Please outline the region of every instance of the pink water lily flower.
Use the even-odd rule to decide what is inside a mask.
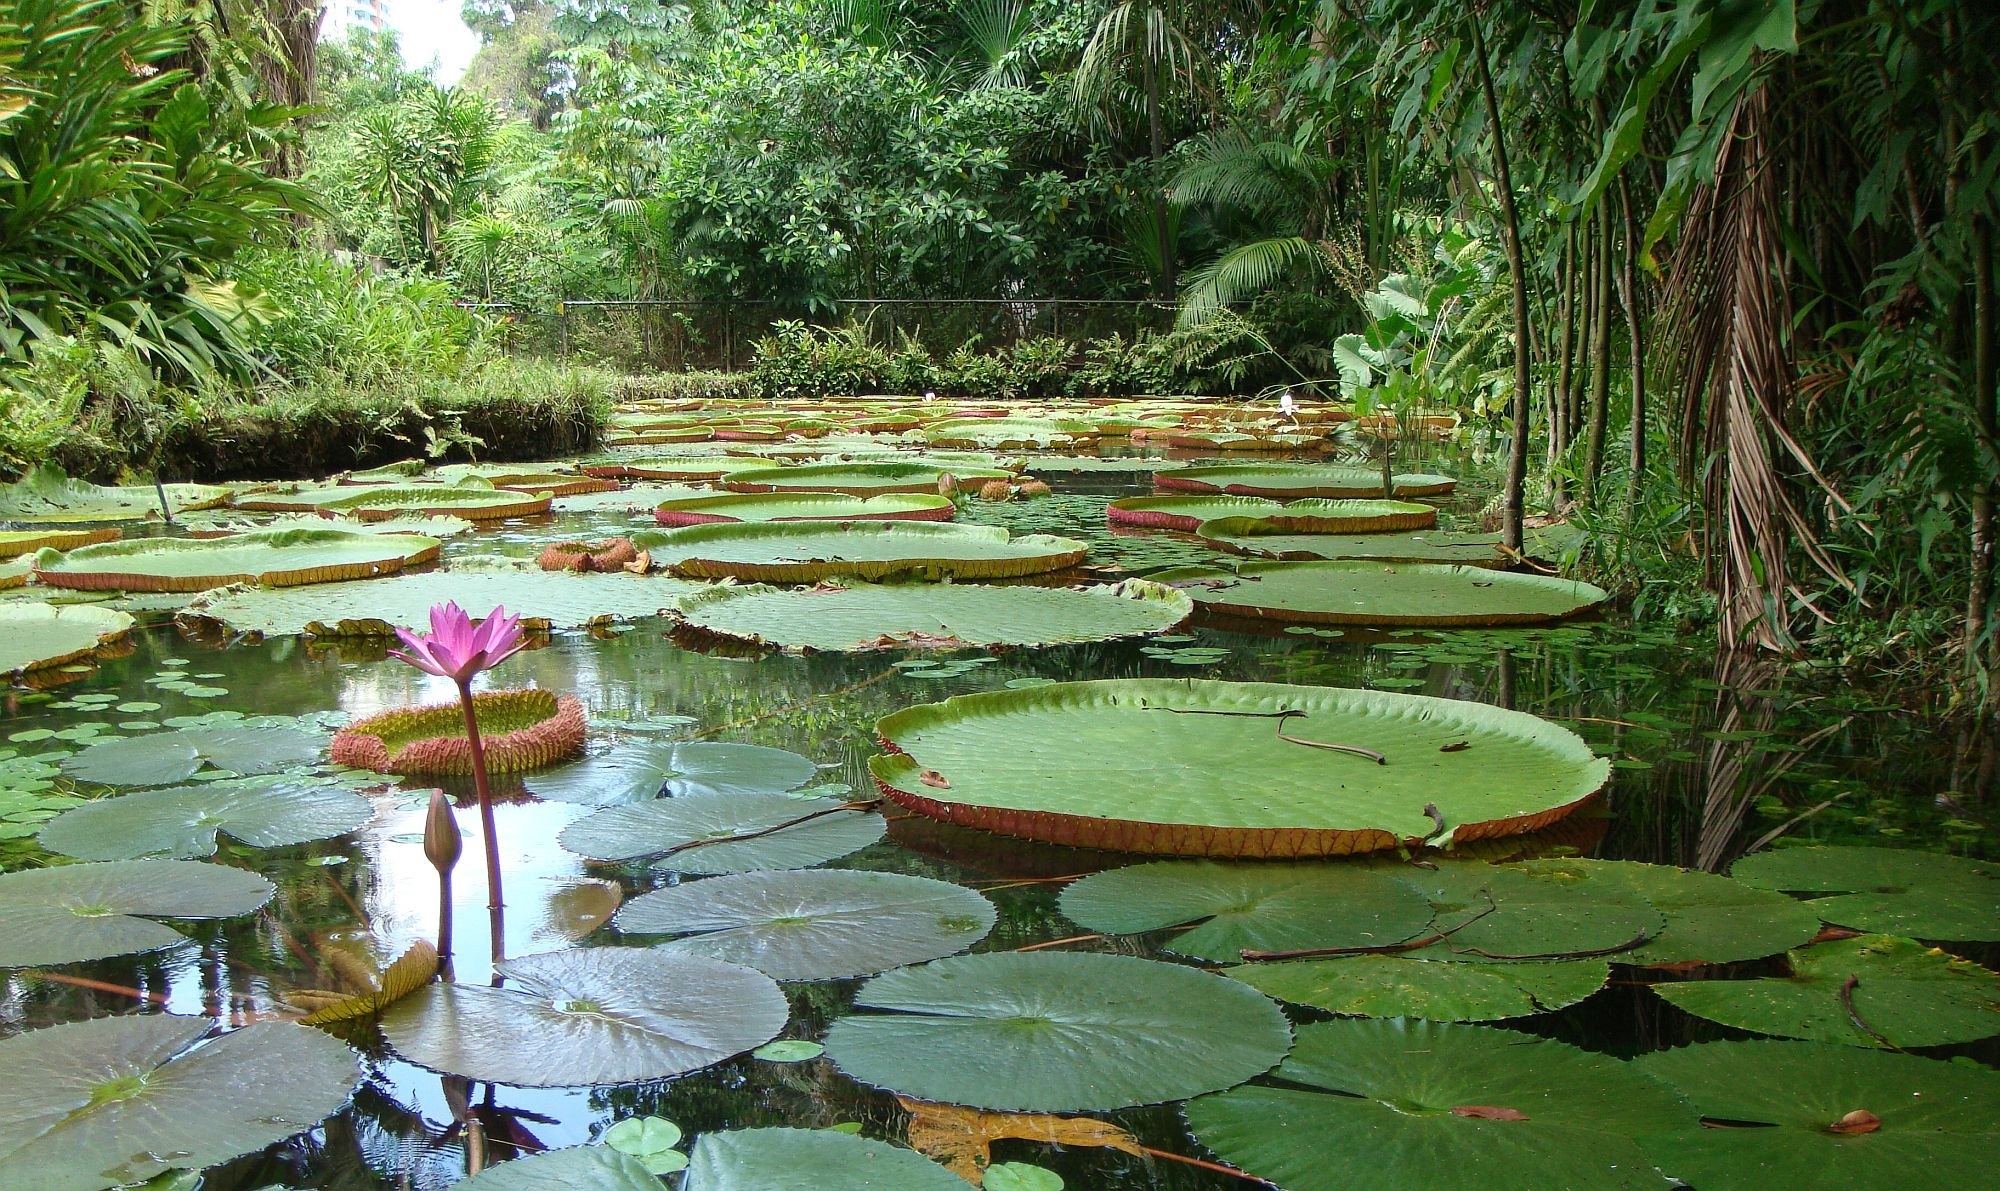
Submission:
[[[433,675],[449,678],[463,687],[477,674],[490,669],[525,647],[526,639],[520,629],[520,617],[507,615],[503,607],[496,607],[491,614],[475,625],[465,611],[452,601],[431,608],[431,634],[425,635],[398,628],[397,635],[409,650],[390,650],[390,654]]]

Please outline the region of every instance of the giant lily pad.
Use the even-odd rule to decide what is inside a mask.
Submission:
[[[1789,953],[1789,976],[1744,980],[1702,980],[1652,985],[1664,999],[1695,1015],[1753,1032],[1861,1046],[1923,1047],[1966,1042],[2000,1033],[2000,976],[1974,963],[1905,939],[1881,935],[1866,935],[1803,947]]]
[[[641,801],[664,795],[782,793],[807,783],[818,771],[808,757],[764,746],[711,742],[628,742],[596,756],[529,778],[529,791],[544,799],[592,805]]]
[[[406,1059],[432,1069],[477,1080],[533,1087],[605,1085],[665,1079],[717,1063],[769,1041],[783,1028],[790,1008],[774,981],[749,968],[704,958],[643,949],[602,947],[524,956],[505,961],[496,968],[512,987],[434,984],[390,1007],[380,1020],[385,1040]]]
[[[133,860],[24,870],[0,875],[0,968],[73,963],[176,946],[186,941],[182,934],[152,919],[220,919],[252,912],[271,898],[275,887],[257,874],[213,864],[175,860]]]
[[[63,551],[82,546],[120,540],[123,531],[117,528],[94,530],[64,530],[56,529],[0,531],[0,559],[34,553],[46,549]]]
[[[85,657],[126,635],[135,626],[134,618],[125,612],[87,605],[57,606],[44,603],[0,604],[0,677],[47,668]]]
[[[362,486],[345,485],[303,489],[291,493],[273,492],[250,493],[237,499],[237,508],[281,512],[323,512],[350,515],[365,520],[384,520],[395,517],[424,516],[448,516],[477,521],[536,515],[549,510],[551,492],[525,493],[482,484],[450,484]]]
[[[887,1012],[850,1014],[836,1022],[825,1037],[829,1055],[849,1077],[916,1098],[997,1110],[1051,1112],[1106,1109],[1174,1100],[1234,1085],[1270,1069],[1287,1051],[1291,1033],[1276,1004],[1242,984],[1182,966],[1124,956],[1078,953],[1038,952],[967,955],[894,971],[869,981],[856,995],[856,1007]]]
[[[290,721],[276,718],[267,720],[233,720],[162,732],[100,740],[62,760],[63,769],[76,779],[112,786],[159,786],[185,781],[206,765],[244,775],[270,774],[316,760],[326,743],[322,735],[296,727]]]
[[[106,487],[72,479],[55,466],[42,466],[11,485],[0,485],[0,520],[37,524],[51,524],[141,520],[161,516],[160,489],[150,485]],[[175,514],[214,507],[223,503],[230,494],[229,488],[192,484],[165,484],[164,491],[168,505]]]
[[[1107,523],[1113,527],[1152,528],[1191,532],[1204,521],[1237,517],[1263,517],[1284,508],[1282,501],[1261,497],[1173,494],[1122,498],[1111,501],[1105,510]]]
[[[931,423],[923,431],[924,441],[937,446],[992,449],[1063,448],[1093,445],[1099,436],[1096,424],[1082,421],[1006,417],[947,419]]]
[[[1499,534],[1472,534],[1437,531],[1351,534],[1296,531],[1282,527],[1273,519],[1233,517],[1204,522],[1195,530],[1204,543],[1217,549],[1267,559],[1294,561],[1362,559],[1370,562],[1453,564],[1491,568],[1504,566]]]
[[[1200,1098],[1185,1110],[1196,1137],[1227,1162],[1289,1191],[1425,1188],[1429,1191],[1483,1191],[1496,1185],[1597,1189],[1664,1188],[1667,1184],[1631,1139],[1688,1120],[1686,1105],[1618,1060],[1550,1040],[1487,1027],[1413,1021],[1339,1020],[1300,1027],[1297,1047],[1276,1072],[1290,1087],[1251,1086]]]
[[[1550,1012],[1582,1000],[1606,985],[1610,967],[1603,959],[1548,962],[1462,962],[1441,947],[1397,955],[1370,954],[1238,965],[1224,972],[1279,1000],[1311,1006],[1345,1016],[1412,1017],[1443,1021],[1488,1021]]]
[[[1283,498],[1314,497],[1352,499],[1384,496],[1381,473],[1367,469],[1314,464],[1228,464],[1185,468],[1157,475],[1154,484],[1162,491],[1210,492]],[[1442,476],[1422,474],[1394,475],[1392,496],[1403,497],[1446,494],[1455,488],[1456,480]]]
[[[1159,528],[1191,532],[1207,522],[1267,524],[1273,531],[1294,534],[1378,534],[1427,528],[1435,524],[1437,512],[1432,506],[1403,501],[1351,499],[1340,500],[1312,499],[1283,503],[1268,498],[1241,496],[1174,495],[1125,498],[1112,501],[1105,512],[1110,525]]]
[[[1608,598],[1607,593],[1589,584],[1544,575],[1494,571],[1476,567],[1348,561],[1243,563],[1232,571],[1207,568],[1181,568],[1153,575],[1154,580],[1183,588],[1204,608],[1227,615],[1286,623],[1323,624],[1459,626],[1546,623],[1588,612]]]
[[[748,1191],[766,1188],[811,1188],[815,1191],[964,1191],[968,1184],[952,1172],[909,1150],[835,1131],[780,1128],[758,1128],[705,1134],[695,1143],[683,1191]]]
[[[124,860],[144,857],[197,858],[214,854],[218,831],[252,847],[278,847],[345,834],[368,822],[374,811],[369,801],[336,782],[264,777],[221,781],[142,792],[83,804],[57,817],[43,829],[39,841],[44,848],[83,860]]]
[[[46,585],[71,588],[193,593],[238,582],[288,586],[374,577],[394,573],[416,558],[435,555],[442,545],[436,539],[413,535],[373,534],[332,529],[299,529],[254,532],[216,539],[138,539],[79,548],[64,554],[45,553],[37,561],[37,580]]]
[[[608,807],[569,825],[559,837],[562,847],[594,860],[621,861],[658,856],[655,867],[678,872],[713,874],[809,867],[850,854],[878,840],[887,828],[881,815],[849,809],[835,800],[760,793],[690,795]]]
[[[1391,946],[1427,934],[1434,910],[1421,894],[1399,881],[1397,867],[1357,863],[1344,865],[1166,861],[1136,865],[1095,874],[1066,888],[1059,903],[1064,914],[1089,930],[1123,935],[1200,922],[1164,942],[1167,950],[1192,957],[1235,962],[1244,949],[1271,950]]]
[[[911,462],[848,463],[812,464],[733,471],[722,478],[723,487],[740,492],[831,492],[863,497],[892,493],[938,493],[940,477],[948,472],[962,481],[1012,478],[1012,472],[997,468],[959,467],[948,468]]]
[[[342,1106],[357,1077],[354,1055],[343,1043],[318,1030],[285,1023],[257,1023],[197,1046],[211,1024],[208,1019],[154,1014],[96,1019],[34,1030],[0,1041],[0,1183],[15,1191],[83,1191],[144,1181],[171,1170],[198,1170],[260,1149],[306,1129]]]
[[[691,454],[635,457],[584,466],[587,475],[642,479],[683,481],[701,481],[712,480],[738,472],[770,469],[769,459],[709,453]],[[710,432],[703,428],[700,433],[700,440],[707,440]]]
[[[765,494],[728,494],[670,500],[657,505],[654,516],[660,524],[671,526],[736,522],[849,520],[950,521],[956,508],[949,497],[934,494],[894,493],[869,497],[858,497],[835,493],[790,492]]]
[[[877,734],[895,751],[870,759],[871,770],[887,796],[935,818],[1055,842],[1159,853],[1293,858],[1377,850],[1424,838],[1470,840],[1534,830],[1562,818],[1604,784],[1610,769],[1572,732],[1532,716],[1476,703],[1345,689],[1249,683],[1113,680],[990,692],[904,709],[877,722]],[[1079,765],[1079,757],[1116,757],[1116,767]]]
[[[1193,602],[1177,590],[1139,579],[1116,585],[1073,589],[933,583],[823,585],[808,589],[786,590],[764,586],[720,587],[685,599],[673,619],[699,632],[764,645],[803,650],[852,651],[892,648],[953,648],[969,646],[1040,645],[1114,639],[1169,631],[1193,614]]]
[[[521,1156],[489,1166],[474,1177],[451,1185],[465,1191],[570,1191],[583,1187],[595,1191],[659,1191],[662,1184],[640,1159],[602,1144],[566,1147]]]
[[[189,623],[216,622],[235,632],[253,632],[266,635],[307,634],[319,637],[393,636],[394,629],[426,627],[431,606],[448,600],[467,608],[506,607],[529,623],[556,628],[573,628],[655,615],[700,586],[675,580],[624,574],[592,575],[544,572],[529,563],[527,569],[478,570],[464,569],[288,590],[259,588],[218,592],[195,602],[182,616]]]
[[[1919,938],[1954,940],[2000,940],[2000,865],[1921,851],[1867,847],[1797,847],[1754,854],[1737,861],[1730,873],[1738,881],[1759,888],[1818,895],[1805,904],[1824,920],[1856,929]]]
[[[613,924],[626,933],[682,935],[661,950],[700,955],[753,967],[778,980],[821,980],[865,975],[958,952],[978,942],[993,926],[996,911],[979,893],[946,882],[894,873],[811,869],[723,876],[655,890],[624,905]]]
[[[1753,888],[1723,876],[1669,866],[1623,861],[1565,859],[1527,862],[1522,868],[1561,879],[1573,874],[1583,884],[1607,877],[1629,888],[1667,916],[1661,935],[1616,956],[1617,962],[1638,965],[1701,963],[1713,964],[1761,958],[1807,944],[1819,931],[1819,920],[1810,908],[1780,894]]]
[[[1778,1186],[1840,1189],[1844,1191],[1900,1191],[1912,1187],[1973,1187],[1991,1178],[1994,1155],[2000,1148],[2000,1073],[1965,1061],[1943,1062],[1888,1052],[1807,1042],[1747,1041],[1698,1045],[1641,1056],[1634,1065],[1643,1073],[1682,1092],[1702,1118],[1722,1127],[1640,1130],[1642,1145],[1668,1175],[1706,1191],[1759,1191]]]
[[[1012,537],[1003,529],[991,526],[882,521],[878,522],[712,524],[634,535],[634,542],[652,553],[655,563],[684,578],[723,578],[772,583],[812,583],[840,575],[872,580],[900,574],[981,579],[1027,576],[1065,569],[1081,562],[1089,550],[1082,541],[1040,534]]]

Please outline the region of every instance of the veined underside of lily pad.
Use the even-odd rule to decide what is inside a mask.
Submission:
[[[1575,733],[1536,717],[1477,703],[1337,688],[1141,679],[1069,683],[969,695],[895,712],[875,725],[888,753],[871,758],[870,769],[886,796],[916,811],[946,821],[1054,843],[1154,854],[1289,858],[1361,853],[1426,842],[1466,841],[1531,832],[1562,819],[1602,787],[1610,769]]]

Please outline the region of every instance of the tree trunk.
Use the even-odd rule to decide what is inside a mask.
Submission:
[[[1516,210],[1497,94],[1492,81],[1482,25],[1476,11],[1468,14],[1479,76],[1489,122],[1504,243],[1509,264],[1514,322],[1514,358],[1513,431],[1508,458],[1503,499],[1502,532],[1503,545],[1509,550],[1520,551],[1523,539],[1524,494],[1529,440],[1532,430],[1529,299]]]
[[[1970,239],[1973,263],[1972,403],[1977,433],[1989,458],[2000,438],[2000,410],[1996,410],[1995,371],[1993,246],[1987,219],[1975,215]],[[1965,660],[1969,677],[1977,674],[1990,654],[1987,641],[1993,585],[1995,508],[1993,485],[1982,482],[1972,498],[1971,559],[1964,633]],[[2000,697],[1992,688],[1990,677],[1983,697],[1990,702]]]
[[[1160,281],[1163,301],[1174,301],[1177,294],[1177,274],[1174,249],[1169,224],[1167,199],[1162,179],[1158,177],[1164,155],[1163,136],[1163,118],[1160,101],[1157,65],[1149,48],[1144,57],[1144,77],[1150,136],[1150,156],[1153,168],[1155,189],[1153,203],[1161,272]]]
[[[1619,186],[1625,243],[1621,269],[1622,295],[1628,333],[1631,407],[1629,477],[1625,512],[1627,523],[1631,521],[1644,486],[1647,447],[1645,367],[1645,341],[1641,314],[1637,259],[1639,244],[1639,231],[1628,182],[1621,176]]]
[[[1567,502],[1566,484],[1560,470],[1569,446],[1575,374],[1574,361],[1578,260],[1578,239],[1576,223],[1572,222],[1567,228],[1561,261],[1563,285],[1559,311],[1559,369],[1556,386],[1551,396],[1549,427],[1548,472],[1551,503],[1559,511]]]
[[[1581,481],[1583,504],[1596,508],[1597,483],[1602,467],[1607,426],[1609,393],[1612,269],[1613,249],[1608,206],[1600,204],[1598,214],[1598,251],[1595,267],[1593,304],[1595,309],[1592,328],[1590,394],[1585,450]]]

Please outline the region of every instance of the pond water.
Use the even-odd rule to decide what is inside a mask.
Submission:
[[[1719,869],[1758,837],[1789,823],[1789,838],[1925,847],[1990,858],[1998,854],[1960,750],[1937,734],[1920,699],[1797,676],[1780,663],[1718,659],[1707,636],[1628,624],[1615,614],[1556,627],[1507,630],[1254,632],[1200,624],[1165,639],[941,656],[939,665],[911,665],[911,652],[741,658],[677,646],[657,619],[554,635],[488,679],[578,695],[591,712],[593,751],[635,738],[743,742],[794,751],[819,765],[815,786],[870,792],[875,720],[909,705],[1041,679],[1197,677],[1367,688],[1505,705],[1569,726],[1616,766],[1605,797],[1551,830],[1481,851],[1485,857],[1590,855]],[[469,1116],[485,1160],[592,1141],[614,1120],[644,1113],[669,1118],[690,1136],[729,1127],[857,1125],[865,1135],[899,1140],[906,1118],[893,1097],[845,1078],[827,1058],[780,1064],[745,1055],[673,1081],[557,1091],[464,1083],[404,1062],[364,1031],[364,1079],[349,1106],[313,1132],[210,1172],[203,1187],[441,1188],[467,1174]],[[259,850],[224,841],[215,859],[271,878],[279,894],[255,915],[186,927],[190,945],[128,958],[8,974],[0,1030],[8,1034],[153,1006],[234,1025],[288,1015],[287,992],[336,985],[335,952],[381,965],[435,932],[437,883],[421,847],[428,784],[370,788],[379,813],[362,831],[321,844]],[[451,696],[451,686],[386,657],[381,642],[223,641],[190,638],[166,624],[135,635],[136,649],[49,693],[11,692],[0,720],[0,746],[30,753],[208,712],[350,718]],[[998,907],[998,925],[974,950],[1005,951],[1065,940],[1059,948],[1156,957],[1165,934],[1093,938],[1056,907],[1065,880],[1134,859],[1018,840],[892,811],[888,837],[833,866],[922,875],[976,888]],[[536,800],[506,782],[496,816],[506,886],[505,951],[511,956],[626,941],[604,923],[621,903],[677,880],[642,864],[590,865],[555,844],[559,831],[594,808]],[[1055,498],[968,507],[964,519],[1088,538],[1095,563],[1143,569],[1215,558],[1191,534],[1105,531],[1102,504],[1150,485],[1054,476]],[[1505,1024],[1622,1057],[1694,1041],[1751,1036],[1690,1016],[1648,991],[1645,978],[1617,968],[1610,985],[1574,1006]],[[998,1142],[995,1157],[1044,1165],[1078,1189],[1243,1187],[1242,1180],[1198,1166],[1106,1149]],[[455,882],[458,981],[489,978],[478,814],[467,789],[453,786],[466,852]],[[573,513],[480,529],[450,541],[447,555],[536,552],[545,543],[644,525],[614,511]],[[813,1039],[849,1010],[859,980],[790,984],[786,1038]],[[1207,1159],[1174,1105],[1104,1113],[1158,1151]],[[1492,489],[1473,479],[1446,503],[1446,519],[1467,526]],[[0,843],[0,868],[18,869],[46,862],[30,837]],[[1075,741],[1078,770],[1113,774],[1127,759]],[[1990,1044],[1925,1051],[1995,1060]],[[1434,464],[1478,476],[1471,458]],[[1326,1016],[1291,1008],[1297,1022]]]

